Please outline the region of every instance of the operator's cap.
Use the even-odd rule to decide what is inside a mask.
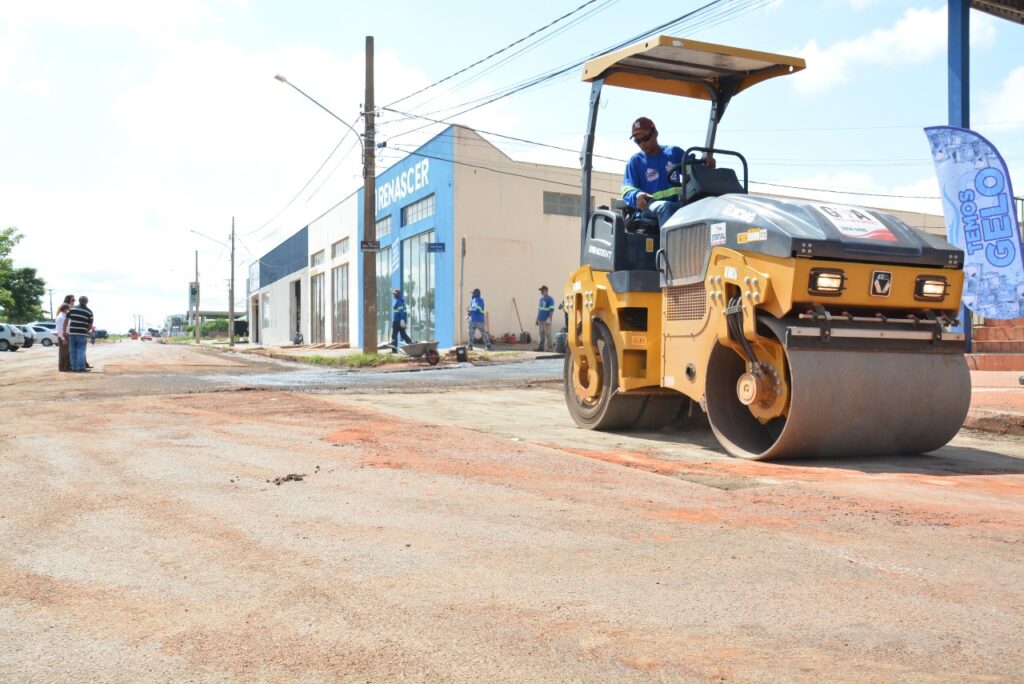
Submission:
[[[393,291],[393,294],[400,294],[401,292],[401,290],[397,288],[396,287]]]
[[[477,288],[476,288],[472,290],[472,294],[480,294],[480,290]]]
[[[546,285],[542,285],[539,289],[539,291],[548,291],[548,287]]]
[[[639,117],[632,123],[632,131],[630,137],[632,139],[638,131],[649,129],[655,131],[657,130],[653,121],[646,117]]]

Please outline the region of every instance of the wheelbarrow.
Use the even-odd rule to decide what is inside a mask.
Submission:
[[[418,342],[407,344],[398,349],[408,357],[414,359],[420,359],[424,360],[432,366],[438,365],[440,358],[439,352],[437,351],[438,341],[434,340],[432,341]]]

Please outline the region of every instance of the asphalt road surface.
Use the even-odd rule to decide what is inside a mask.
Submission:
[[[137,342],[89,347],[92,374],[58,374],[53,350],[33,349],[0,355],[0,671],[3,681],[803,681],[1020,681],[1024,676],[1024,451],[1020,439],[962,433],[948,446],[930,455],[834,462],[750,463],[727,458],[705,431],[599,434],[574,428],[561,403],[557,359],[505,366],[380,374],[347,374],[186,347]]]

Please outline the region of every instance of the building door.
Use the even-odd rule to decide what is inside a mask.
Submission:
[[[259,345],[260,341],[261,320],[260,316],[259,297],[254,295],[251,299],[251,312],[249,317],[250,325],[250,343]]]
[[[289,334],[293,336],[297,333],[301,333],[301,280],[292,281],[292,288],[291,309],[289,319],[291,326]]]
[[[325,310],[324,273],[319,273],[311,277],[311,292],[310,296],[311,300],[310,339],[310,344],[323,344],[325,341]]]

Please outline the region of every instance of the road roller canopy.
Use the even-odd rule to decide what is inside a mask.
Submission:
[[[729,97],[755,84],[774,77],[794,73],[805,68],[805,61],[799,58],[720,45],[667,36],[657,36],[589,60],[584,66],[583,80],[589,82],[603,78],[604,84],[641,90],[715,101],[721,93]]]

